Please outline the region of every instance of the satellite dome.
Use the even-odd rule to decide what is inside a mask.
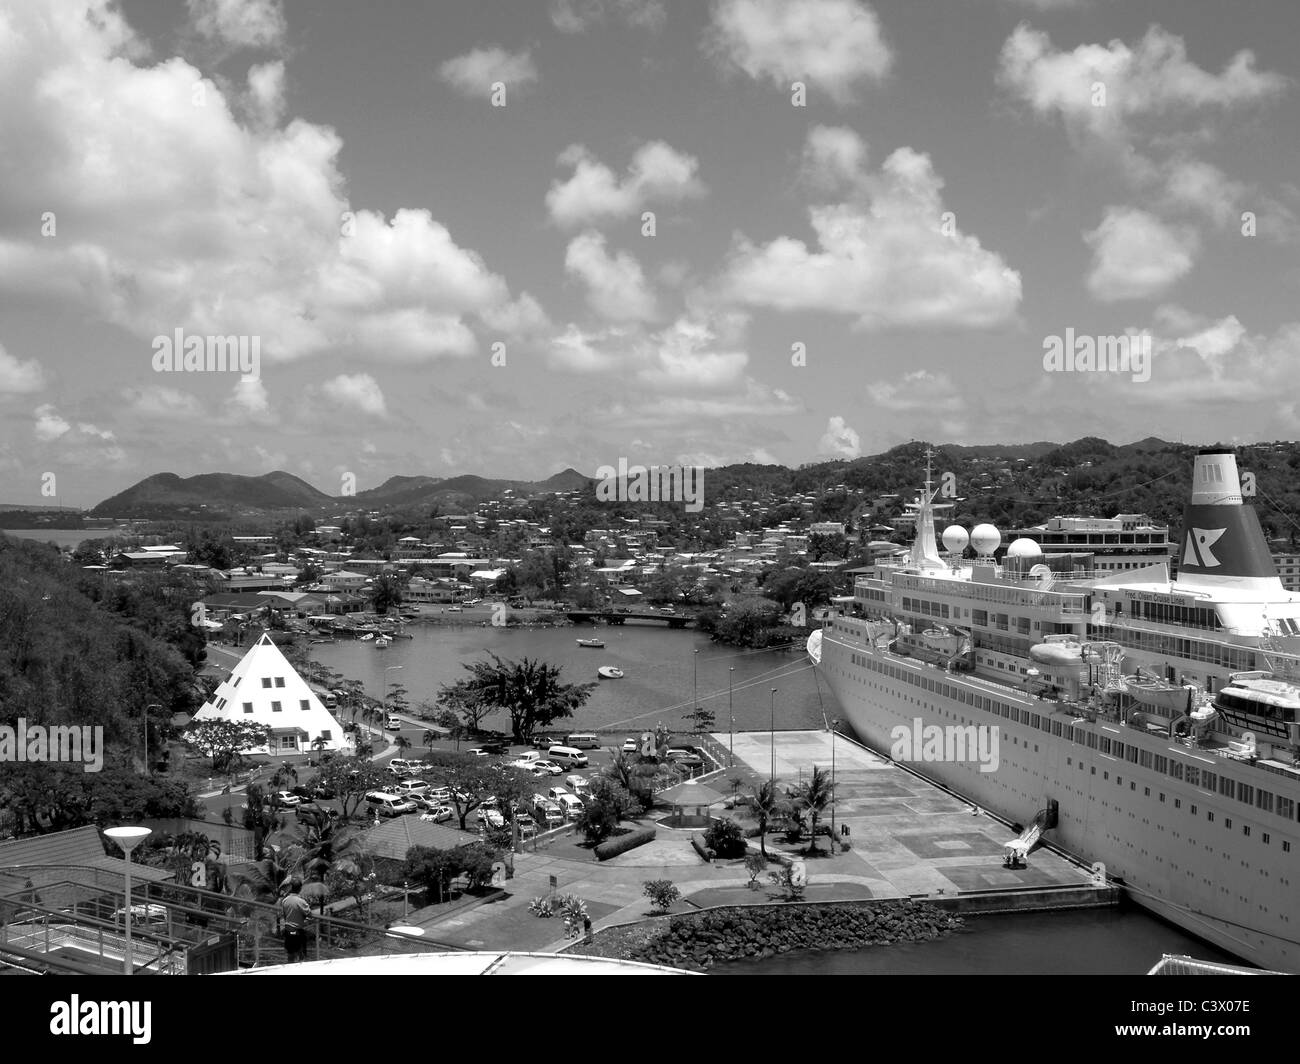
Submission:
[[[942,542],[947,550],[954,553],[959,553],[965,550],[970,541],[970,536],[964,527],[955,524],[947,527],[942,534]]]
[[[1040,546],[1037,542],[1025,537],[1019,537],[1008,546],[1007,557],[1012,558],[1025,558],[1039,556],[1043,553]]]
[[[970,537],[970,543],[978,555],[985,557],[991,556],[1001,544],[1001,534],[997,528],[990,524],[981,524],[974,528]]]

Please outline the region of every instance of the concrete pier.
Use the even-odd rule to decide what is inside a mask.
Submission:
[[[810,885],[823,875],[863,877],[874,898],[923,897],[936,902],[945,901],[962,913],[1107,906],[1118,903],[1119,890],[1112,886],[1097,886],[1088,870],[1043,846],[1028,855],[1027,867],[1012,870],[1003,866],[1004,845],[1017,837],[1009,825],[953,795],[840,734],[834,737],[835,826],[848,825],[851,851],[807,864]],[[832,765],[832,734],[824,731],[739,732],[735,736],[736,769],[717,778],[716,788],[735,774],[756,782],[767,778],[774,757],[775,774],[783,790],[806,778],[814,765],[829,772]],[[831,823],[829,807],[820,822]],[[727,734],[714,736],[725,745]]]

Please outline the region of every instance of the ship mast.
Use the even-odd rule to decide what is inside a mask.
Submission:
[[[923,570],[942,570],[946,571],[947,567],[939,557],[933,519],[934,515],[933,499],[937,493],[932,477],[932,462],[935,452],[928,447],[925,452],[926,462],[926,473],[925,486],[916,503],[908,504],[908,508],[915,511],[915,537],[909,556],[910,565]]]

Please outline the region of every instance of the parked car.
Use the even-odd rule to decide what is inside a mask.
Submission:
[[[455,816],[454,810],[450,807],[445,805],[430,804],[426,805],[422,813],[422,818],[425,817],[431,818],[434,822],[444,822],[452,820]]]
[[[481,743],[479,749],[491,754],[498,755],[505,755],[509,753],[510,747],[509,743],[504,741],[486,741]]]
[[[466,753],[472,756],[479,757],[486,757],[491,756],[491,752],[481,747],[469,749]]]
[[[540,759],[532,762],[532,767],[535,772],[552,776],[562,775],[564,770],[561,766],[552,761]]]
[[[669,751],[666,758],[672,763],[679,766],[692,767],[700,767],[704,765],[703,759],[699,755],[683,751]]]
[[[397,716],[391,715],[387,717],[385,724],[385,728],[389,730],[400,730],[403,726],[401,721]]]
[[[621,749],[623,753],[636,753],[639,749],[639,740],[633,737],[629,737],[624,742]]]
[[[489,828],[502,828],[506,824],[503,815],[496,809],[480,807],[476,812],[476,818],[481,822],[486,823]]]
[[[404,796],[387,792],[377,791],[368,793],[365,798],[367,805],[372,809],[378,811],[381,816],[395,817],[407,813],[413,812],[417,809],[415,803]]]
[[[302,797],[288,790],[280,790],[275,793],[275,798],[280,805],[292,807],[300,804],[304,801]]]
[[[406,779],[397,784],[396,789],[396,793],[409,797],[428,792],[432,786],[427,781],[421,780]]]

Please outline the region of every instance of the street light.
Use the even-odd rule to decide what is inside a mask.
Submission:
[[[137,826],[122,826],[106,829],[105,834],[114,840],[125,853],[126,865],[124,873],[125,881],[125,904],[124,913],[125,925],[124,974],[131,976],[134,972],[131,933],[131,851],[151,833],[151,829]]]
[[[383,726],[387,727],[387,701],[389,684],[385,675],[384,682],[383,711],[384,719]],[[385,667],[384,672],[400,670],[404,667],[400,665]]]
[[[693,663],[694,661],[694,681],[693,712],[699,712],[698,689],[698,658],[699,650],[697,647],[694,651]]]
[[[778,689],[774,687],[771,690],[771,709],[770,742],[771,761],[770,768],[770,781],[774,782],[775,772],[775,745],[774,741],[775,729],[774,725],[775,717],[775,696]]]
[[[729,685],[728,700],[729,722],[729,744],[730,754],[729,767],[734,769],[734,715],[732,701],[734,675],[735,667],[729,667]]]
[[[836,814],[835,783],[835,740],[840,720],[834,718],[831,722],[832,732],[832,788],[831,792],[832,822],[831,853],[834,854],[836,824],[835,820]]]

